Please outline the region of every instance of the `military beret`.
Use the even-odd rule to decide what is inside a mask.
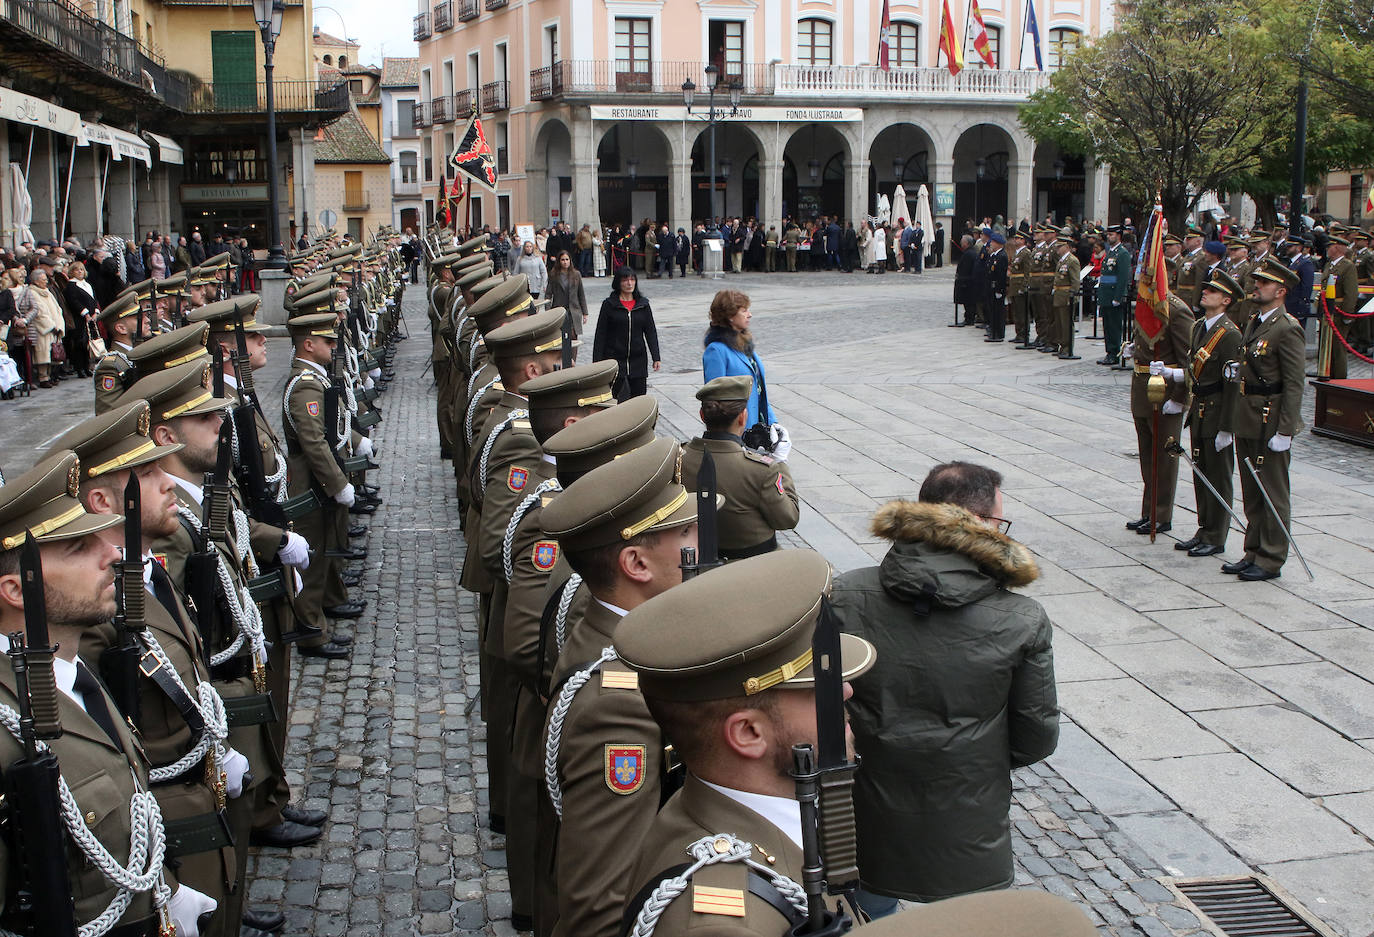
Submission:
[[[998,232],[993,231],[990,236],[990,240],[994,243],[1005,245],[1006,241],[1006,237]]]
[[[463,271],[456,281],[457,286],[461,289],[469,289],[492,275],[493,265],[488,261],[483,264]]]
[[[131,400],[141,398],[149,402],[153,424],[160,423],[181,416],[194,416],[225,409],[233,405],[233,401],[213,396],[211,389],[211,370],[207,360],[186,363],[142,378],[127,391],[125,399]]]
[[[1245,296],[1245,291],[1242,285],[1231,275],[1225,271],[1215,270],[1209,280],[1203,283],[1203,289],[1212,289],[1230,296],[1233,301],[1243,300]]]
[[[79,500],[80,466],[77,455],[69,450],[50,452],[32,468],[0,487],[0,549],[9,550],[22,546],[30,531],[40,543],[82,537],[123,523],[123,515],[96,515],[87,513]]]
[[[592,470],[571,485],[540,514],[543,531],[569,550],[594,548],[624,542],[645,533],[683,526],[697,520],[696,500],[690,497],[680,480],[681,448],[675,440],[660,438]]]
[[[528,398],[530,410],[561,408],[610,407],[616,403],[611,389],[619,370],[618,363],[611,358],[593,363],[563,368],[526,381],[520,388],[520,393]]]
[[[1277,283],[1289,289],[1299,284],[1300,280],[1298,273],[1271,256],[1266,258],[1260,269],[1252,272],[1252,278],[1257,279],[1263,279]]]
[[[338,319],[335,313],[314,313],[294,317],[288,320],[287,327],[293,339],[312,337],[319,337],[337,340],[339,336],[337,331]]]
[[[206,323],[197,323],[160,333],[134,347],[128,356],[139,378],[204,358],[208,360],[207,344],[209,327]]]
[[[125,292],[116,297],[112,302],[101,308],[96,317],[98,321],[115,320],[136,315],[140,310],[138,296],[132,292]]]
[[[245,333],[261,331],[262,327],[256,320],[256,312],[260,303],[260,296],[256,294],[241,294],[232,298],[211,303],[188,312],[187,317],[189,321],[195,323],[204,322],[209,324],[211,330],[215,332],[231,332],[237,330],[240,316]]]
[[[565,316],[563,309],[554,309],[499,326],[484,336],[485,345],[493,359],[504,359],[560,351],[563,346],[562,326]]]
[[[528,313],[533,308],[533,300],[528,288],[528,277],[522,273],[496,282],[468,307],[468,314],[484,334],[496,329],[516,316]]]
[[[79,455],[82,479],[94,478],[118,470],[146,464],[185,448],[181,443],[165,446],[156,445],[149,437],[151,421],[150,406],[146,400],[136,399],[78,424],[70,429],[54,443],[53,450],[70,450]]]
[[[1205,252],[1218,256],[1224,256],[1226,252],[1226,247],[1224,243],[1218,240],[1210,240],[1205,242],[1203,246]]]
[[[754,380],[748,375],[728,375],[715,378],[699,388],[695,395],[699,401],[729,401],[748,400],[751,394]]]
[[[654,441],[654,431],[659,413],[657,399],[650,395],[643,395],[594,413],[561,430],[546,440],[543,446],[544,452],[556,460],[558,479],[565,488],[580,476],[613,459]]]
[[[646,697],[683,702],[692,702],[755,695],[772,688],[813,689],[812,646],[817,619],[831,586],[831,568],[822,555],[810,550],[784,550],[744,559],[677,585],[633,609],[617,626],[614,637],[617,653],[640,677],[640,687]],[[840,634],[841,667],[846,681],[860,676],[876,662],[876,649],[857,635]]]

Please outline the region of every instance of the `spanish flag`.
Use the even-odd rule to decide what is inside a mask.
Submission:
[[[1148,342],[1153,345],[1167,325],[1169,318],[1169,299],[1168,272],[1163,253],[1163,231],[1164,223],[1161,205],[1156,203],[1143,239],[1137,267],[1137,300],[1135,310],[1136,323]]]
[[[937,56],[937,62],[939,51],[944,53],[947,65],[951,75],[957,75],[964,65],[962,50],[954,28],[948,0],[943,0],[943,7]]]

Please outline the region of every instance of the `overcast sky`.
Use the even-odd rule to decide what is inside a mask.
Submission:
[[[360,56],[364,64],[380,65],[383,56],[416,56],[418,52],[412,31],[415,5],[411,3],[385,3],[374,0],[330,0],[314,4],[314,24],[324,32],[358,41],[361,45]]]

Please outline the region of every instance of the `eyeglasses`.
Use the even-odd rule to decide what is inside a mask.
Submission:
[[[998,532],[1004,535],[1008,534],[1012,524],[1011,520],[993,516],[989,516],[984,519],[995,523],[995,527]]]

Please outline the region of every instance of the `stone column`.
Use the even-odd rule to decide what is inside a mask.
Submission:
[[[954,184],[954,161],[943,161],[937,159],[930,163],[931,183],[929,194],[931,199],[932,222],[943,222],[946,235],[944,250],[945,258],[949,258],[951,245],[959,230],[955,224],[955,216],[951,210],[943,213],[939,209],[936,193],[938,188],[945,187],[952,191]]]
[[[69,225],[74,236],[85,244],[101,229],[102,196],[101,185],[107,148],[102,145],[93,144],[85,147],[78,147],[75,153],[68,213]]]
[[[1086,171],[1085,188],[1085,206],[1084,210],[1086,218],[1108,221],[1110,186],[1110,167],[1106,164],[1087,160],[1085,167]]]
[[[1034,193],[1034,161],[1008,163],[1008,192],[1006,221],[1010,227],[1013,219],[1032,218]]]
[[[121,237],[138,239],[138,232],[135,218],[134,203],[135,197],[134,168],[136,164],[134,160],[123,160],[117,163],[111,162],[106,184],[107,202],[109,206],[109,222],[107,226],[107,232]],[[162,172],[165,178],[165,168]]]
[[[842,209],[843,218],[858,219],[870,212],[872,206],[866,205],[868,186],[868,175],[870,164],[868,159],[855,159],[845,165],[846,177],[845,183],[846,195],[846,202]],[[779,190],[781,187],[781,180],[779,172]]]
[[[759,164],[760,180],[760,220],[766,229],[769,224],[780,224],[782,216],[782,180],[783,164],[780,160],[765,162],[761,159]],[[779,228],[779,234],[783,233]]]
[[[318,233],[319,223],[316,210],[314,174],[314,135],[296,127],[289,132],[293,168],[294,198],[285,189],[285,161],[279,157],[281,178],[277,183],[283,187],[279,195],[279,207],[281,215],[281,233],[284,249],[290,250],[291,215],[293,208],[299,222],[303,216],[308,222],[308,230],[312,235]],[[338,224],[341,231],[345,221],[340,217]]]
[[[572,213],[576,216],[568,221],[577,228],[583,223],[591,224],[595,228],[600,226],[599,203],[599,161],[596,154],[596,133],[589,109],[576,107],[571,114],[572,123],[571,160],[573,195]]]
[[[183,220],[178,212],[177,217],[173,218],[169,178],[165,171],[149,171],[135,160],[124,160],[128,173],[129,184],[136,196],[137,230],[133,232],[136,240],[140,240],[139,235],[151,230],[165,232],[174,225],[180,229]],[[140,176],[147,183],[140,187]]]
[[[45,239],[61,233],[56,231],[61,207],[61,186],[57,180],[55,154],[57,146],[70,146],[70,138],[43,130],[34,130],[27,183],[32,205],[32,218],[30,226],[35,239]],[[21,165],[27,154],[20,154]]]
[[[671,230],[675,234],[678,227],[682,227],[690,233],[693,229],[691,208],[692,202],[691,159],[671,159],[669,169],[669,185]]]

